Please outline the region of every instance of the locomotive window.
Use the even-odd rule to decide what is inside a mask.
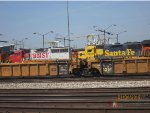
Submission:
[[[103,49],[104,47],[104,45],[96,45],[96,49]]]
[[[30,50],[24,50],[25,53],[30,53]]]
[[[60,49],[60,51],[61,53],[66,52],[68,52],[68,49]]]
[[[20,53],[15,53],[15,56],[20,56]]]
[[[141,48],[141,45],[139,44],[134,44],[132,45],[128,45],[128,48],[134,49],[139,48]]]
[[[88,50],[86,51],[88,52],[92,52],[92,49]]]
[[[51,49],[51,52],[54,53],[59,53],[59,49]]]
[[[138,48],[141,48],[143,46],[140,44],[138,44]]]

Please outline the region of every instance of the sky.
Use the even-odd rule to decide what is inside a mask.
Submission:
[[[69,13],[70,31],[71,35],[70,36],[73,41],[71,41],[71,46],[74,47],[80,48],[85,46],[87,42],[85,36],[89,34],[98,34],[103,37],[103,33],[97,31],[92,26],[99,26],[100,29],[104,29],[108,28],[107,31],[113,33],[118,33],[122,32],[119,36],[119,42],[122,43],[129,41],[140,41],[150,39],[150,1],[92,1],[69,1],[68,6]],[[56,36],[60,35],[63,36],[67,36],[68,32],[67,8],[67,2],[65,1],[6,1],[0,1],[0,33],[3,36],[0,36],[0,40],[5,40],[10,42],[8,43],[13,43],[15,39],[15,41],[20,41],[24,40],[24,44],[26,48],[38,48],[42,47],[42,40],[43,42],[42,36],[32,33],[36,32],[41,34],[45,34],[50,31],[54,31],[54,33],[50,33],[45,36],[45,47],[49,47],[48,42],[50,41],[54,41]],[[105,36],[115,38],[116,34],[111,36]],[[117,25],[115,27],[110,25],[115,24]],[[1,42],[0,45],[4,45]],[[123,31],[128,31],[124,33]],[[111,26],[110,28],[107,27]],[[114,41],[116,40],[111,40]]]

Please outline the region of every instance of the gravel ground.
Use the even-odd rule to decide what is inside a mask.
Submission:
[[[82,82],[66,82],[68,83],[61,82],[57,82],[41,83],[36,83],[38,82],[32,83],[12,83],[14,82],[6,83],[0,83],[0,89],[68,89],[85,88],[119,88],[123,87],[121,88],[130,87],[150,87],[150,80],[140,80],[142,81],[138,80],[140,81],[109,81],[93,82],[88,82],[90,81],[84,82],[86,81]]]

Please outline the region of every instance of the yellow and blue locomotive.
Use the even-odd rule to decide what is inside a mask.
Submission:
[[[110,62],[111,60],[111,64],[114,59],[119,61],[120,58],[122,61],[126,59],[132,59],[130,60],[137,59],[141,59],[145,58],[150,57],[150,40],[143,40],[145,41],[137,42],[129,42],[122,44],[119,43],[115,44],[96,45],[87,45],[84,50],[80,51],[81,50],[76,51],[77,57],[76,64],[78,65],[72,65],[72,73],[74,73],[76,75],[87,75],[88,72],[94,76],[98,76],[105,73],[111,73],[111,71],[112,69],[108,67],[112,67],[112,63],[110,66]],[[109,63],[101,64],[104,60],[110,60]],[[106,69],[106,67],[108,68],[110,69]]]

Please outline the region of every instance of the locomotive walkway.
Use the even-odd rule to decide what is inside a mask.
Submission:
[[[133,113],[149,113],[150,111],[150,88],[148,87],[140,87],[138,88],[104,88],[76,89],[25,89],[1,89],[0,92],[0,113],[121,113],[128,113],[126,112]]]

